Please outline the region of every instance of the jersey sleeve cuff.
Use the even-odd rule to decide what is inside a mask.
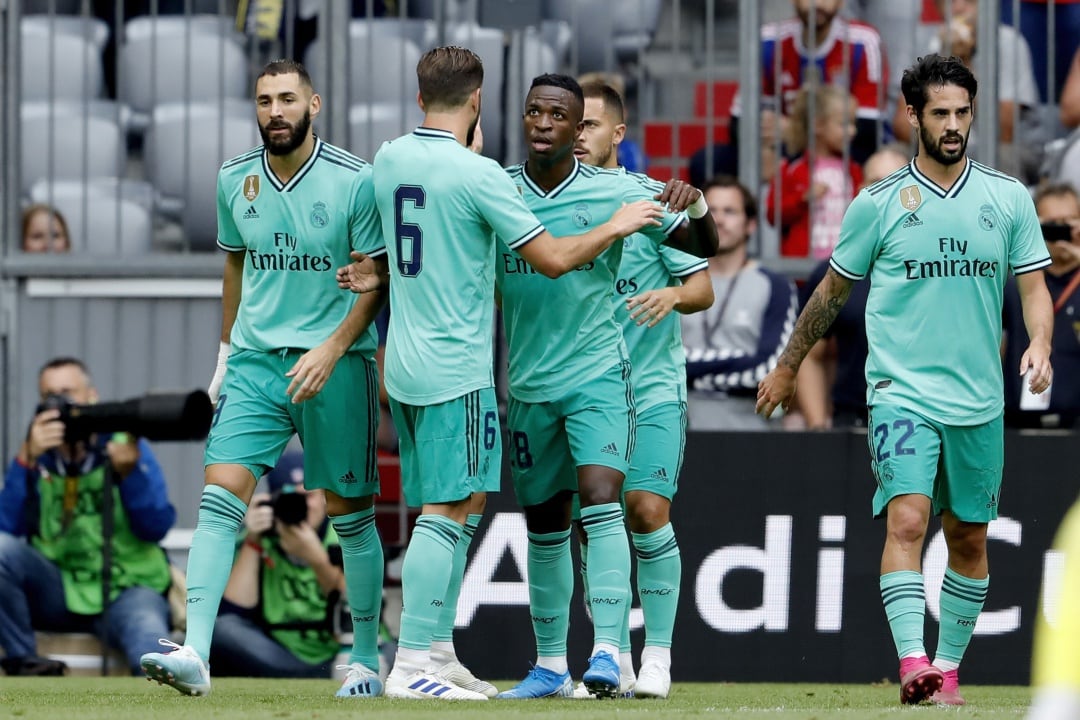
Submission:
[[[845,268],[836,261],[834,257],[829,259],[829,264],[831,268],[844,277],[851,280],[856,281],[862,280],[865,274],[860,274]]]
[[[682,278],[687,277],[697,272],[708,269],[708,263],[707,259],[700,259],[699,261],[694,263],[691,265],[671,271],[671,274],[675,277]]]
[[[230,252],[241,252],[247,249],[243,246],[232,246],[225,243],[219,238],[216,243],[219,248],[225,251]]]
[[[530,241],[534,239],[545,231],[544,225],[538,225],[521,236],[516,240],[511,243],[507,243],[508,247],[515,250],[520,247],[526,244]]]
[[[1046,257],[1036,261],[1017,266],[1013,268],[1013,273],[1016,275],[1020,275],[1042,269],[1051,265],[1052,261],[1050,257]]]

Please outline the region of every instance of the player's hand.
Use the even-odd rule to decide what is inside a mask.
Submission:
[[[759,383],[755,411],[768,419],[778,407],[788,410],[794,397],[796,389],[796,373],[786,366],[778,365]]]
[[[321,540],[316,532],[305,520],[298,524],[292,525],[277,522],[276,526],[280,545],[283,551],[289,555],[300,558],[311,564],[315,564],[324,558],[326,551]]]
[[[355,251],[351,251],[350,256],[353,262],[336,270],[336,280],[340,289],[349,290],[355,293],[373,292],[384,286],[389,280],[388,274],[379,274],[377,265],[373,259],[362,253]]]
[[[684,181],[677,179],[671,179],[665,185],[662,191],[653,198],[666,206],[671,213],[678,213],[684,211],[696,202],[701,195],[701,191]]]
[[[613,214],[608,222],[613,226],[618,237],[626,237],[647,226],[661,226],[660,220],[663,216],[663,207],[647,200],[640,200],[629,204],[625,204]]]
[[[482,154],[483,146],[483,135],[480,122],[478,121],[474,133],[473,142],[467,146],[469,150],[477,154]]]
[[[678,301],[677,288],[670,287],[650,291],[631,297],[626,300],[627,309],[630,313],[630,318],[635,321],[638,326],[648,323],[649,328],[654,327],[667,316],[677,307]]]
[[[139,447],[136,438],[127,433],[120,432],[113,435],[106,445],[106,451],[113,468],[121,479],[126,478],[137,465],[140,455]]]
[[[274,525],[273,507],[266,503],[272,498],[268,493],[257,493],[251,499],[244,521],[248,537],[253,539],[263,535]]]
[[[285,392],[292,398],[292,403],[298,404],[317,395],[322,389],[331,375],[337,362],[342,354],[329,343],[325,342],[302,355],[294,365],[285,375],[292,379]]]
[[[1022,377],[1030,371],[1030,376],[1028,377],[1029,387],[1032,393],[1037,395],[1046,391],[1051,386],[1053,373],[1050,361],[1050,347],[1044,343],[1032,343],[1027,349],[1021,358],[1019,372]]]

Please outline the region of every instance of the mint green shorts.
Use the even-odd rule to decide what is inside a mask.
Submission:
[[[304,484],[307,489],[324,489],[346,498],[363,497],[379,493],[377,465],[378,379],[375,362],[356,352],[346,353],[337,363],[325,386],[316,396],[298,404],[292,403],[285,390],[292,380],[284,375],[306,351],[298,349],[284,349],[271,352],[236,350],[228,359],[227,369],[207,442],[204,464],[237,464],[245,466],[257,480],[274,466],[294,433],[298,434],[304,449]]]
[[[508,411],[510,466],[518,502],[524,507],[541,504],[563,490],[578,491],[577,467],[587,465],[601,465],[627,474],[635,444],[635,416],[629,361],[623,361],[596,378],[574,388],[558,400],[540,403],[525,403],[510,397]]]
[[[499,421],[494,388],[488,387],[442,403],[428,406],[406,405],[391,398],[390,407],[399,438],[402,490],[407,503],[411,507],[460,501],[477,492],[495,492],[500,489],[502,452]]]
[[[636,415],[636,438],[628,472],[623,487],[623,493],[630,491],[646,491],[663,497],[670,501],[677,491],[678,479],[684,456],[686,433],[686,402],[672,402],[652,406]]]
[[[903,494],[920,494],[931,498],[933,513],[937,515],[947,510],[964,522],[986,523],[998,517],[1004,455],[1003,415],[981,425],[967,426],[945,425],[908,409],[887,405],[877,405],[869,409],[868,441],[877,488],[873,500],[874,517],[883,515],[890,500]]]

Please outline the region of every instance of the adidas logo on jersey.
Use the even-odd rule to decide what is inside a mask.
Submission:
[[[650,479],[665,481],[669,480],[665,468],[659,468],[650,475]]]
[[[608,454],[615,455],[619,454],[617,446],[615,443],[610,443],[601,449],[601,452]]]
[[[260,217],[254,206],[249,206],[248,210],[244,212],[243,219],[256,219]]]
[[[919,219],[915,213],[911,213],[905,221],[901,227],[905,229],[917,226],[923,225],[922,221]]]

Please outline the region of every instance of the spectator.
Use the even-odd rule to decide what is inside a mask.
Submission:
[[[862,171],[854,161],[845,159],[848,144],[855,132],[855,109],[853,96],[837,86],[805,87],[798,92],[789,126],[789,148],[801,154],[793,162],[782,161],[778,180],[770,188],[768,196],[767,217],[779,218],[782,238],[780,254],[795,257],[828,258],[839,237],[840,224],[845,210],[861,183]],[[814,127],[810,127],[811,115],[814,119]]]
[[[22,251],[28,253],[65,253],[71,251],[70,235],[66,221],[61,213],[53,207],[43,204],[33,204],[24,211],[22,221]]]
[[[1060,98],[1060,121],[1066,128],[1071,129],[1080,126],[1080,49],[1078,49],[1072,59]]]
[[[299,451],[286,452],[266,477],[270,492],[254,494],[245,517],[243,538],[226,587],[220,613],[216,621],[211,649],[211,664],[217,676],[328,678],[339,644],[333,633],[332,615],[338,598],[346,592],[337,539],[327,521],[326,500],[321,491],[307,491],[304,487],[303,457]]]
[[[688,428],[692,430],[759,430],[771,427],[767,420],[755,414],[756,384],[774,365],[791,332],[798,306],[795,287],[787,277],[762,267],[748,256],[747,244],[756,229],[757,205],[753,194],[732,177],[722,176],[706,184],[703,193],[717,228],[719,245],[716,255],[709,259],[709,268],[716,301],[708,310],[681,318],[689,387],[687,412]]]
[[[158,647],[158,638],[170,635],[170,614],[166,594],[172,581],[166,553],[158,544],[176,520],[163,475],[148,443],[124,433],[71,438],[58,405],[95,403],[98,396],[85,365],[75,358],[55,358],[39,370],[38,383],[42,403],[31,422],[26,438],[8,469],[0,495],[0,643],[7,655],[0,663],[8,675],[63,675],[64,663],[36,656],[34,630],[104,632],[110,645],[123,650],[132,673],[140,676],[139,656]],[[103,612],[102,550],[103,540],[102,495],[107,471],[114,473],[111,581],[108,612]]]
[[[790,115],[798,91],[812,77],[823,85],[837,85],[850,91],[856,99],[856,131],[849,150],[853,159],[861,164],[876,149],[878,142],[878,125],[885,117],[885,82],[887,78],[887,64],[878,30],[868,24],[838,16],[843,0],[791,0],[798,17],[762,26],[762,106],[777,110],[781,116],[781,127]],[[741,97],[737,94],[732,107],[732,147],[738,147],[738,118],[741,114]],[[770,143],[770,138],[762,137],[762,143]],[[812,5],[814,27],[810,26]]]
[[[815,344],[800,368],[798,379],[798,404],[808,429],[866,427],[867,419],[865,379],[864,375],[867,346],[865,330],[865,310],[870,278],[865,278],[853,285],[851,294],[824,337]],[[864,164],[863,188],[871,186],[907,164],[908,156],[892,144],[874,153]],[[812,271],[801,291],[800,306],[805,307],[810,295],[823,278],[828,267],[828,260],[823,260]]]
[[[1022,36],[1011,26],[998,24],[998,72],[999,154],[997,168],[1027,181],[1034,178],[1041,158],[1043,138],[1037,109],[1039,102],[1030,49]],[[940,14],[948,20],[929,41],[927,52],[957,56],[970,70],[975,71],[976,34],[978,7],[977,0],[951,0],[951,5],[945,6],[950,0],[935,0]],[[896,137],[905,142],[911,141],[914,132],[908,121],[906,105],[899,103],[894,114],[893,129]],[[968,154],[977,156],[979,139],[973,129],[968,142]],[[1020,124],[1016,124],[1017,106]]]
[[[1036,194],[1035,205],[1052,262],[1045,272],[1047,285],[1054,303],[1055,320],[1052,344],[1055,372],[1052,385],[1045,393],[1035,397],[1024,391],[1026,385],[1015,370],[1028,341],[1015,279],[1011,277],[1005,289],[1004,321],[1005,337],[1005,403],[1007,424],[1019,427],[1075,427],[1080,413],[1080,293],[1076,290],[1080,282],[1080,199],[1075,188],[1068,184],[1055,184],[1041,188]]]

